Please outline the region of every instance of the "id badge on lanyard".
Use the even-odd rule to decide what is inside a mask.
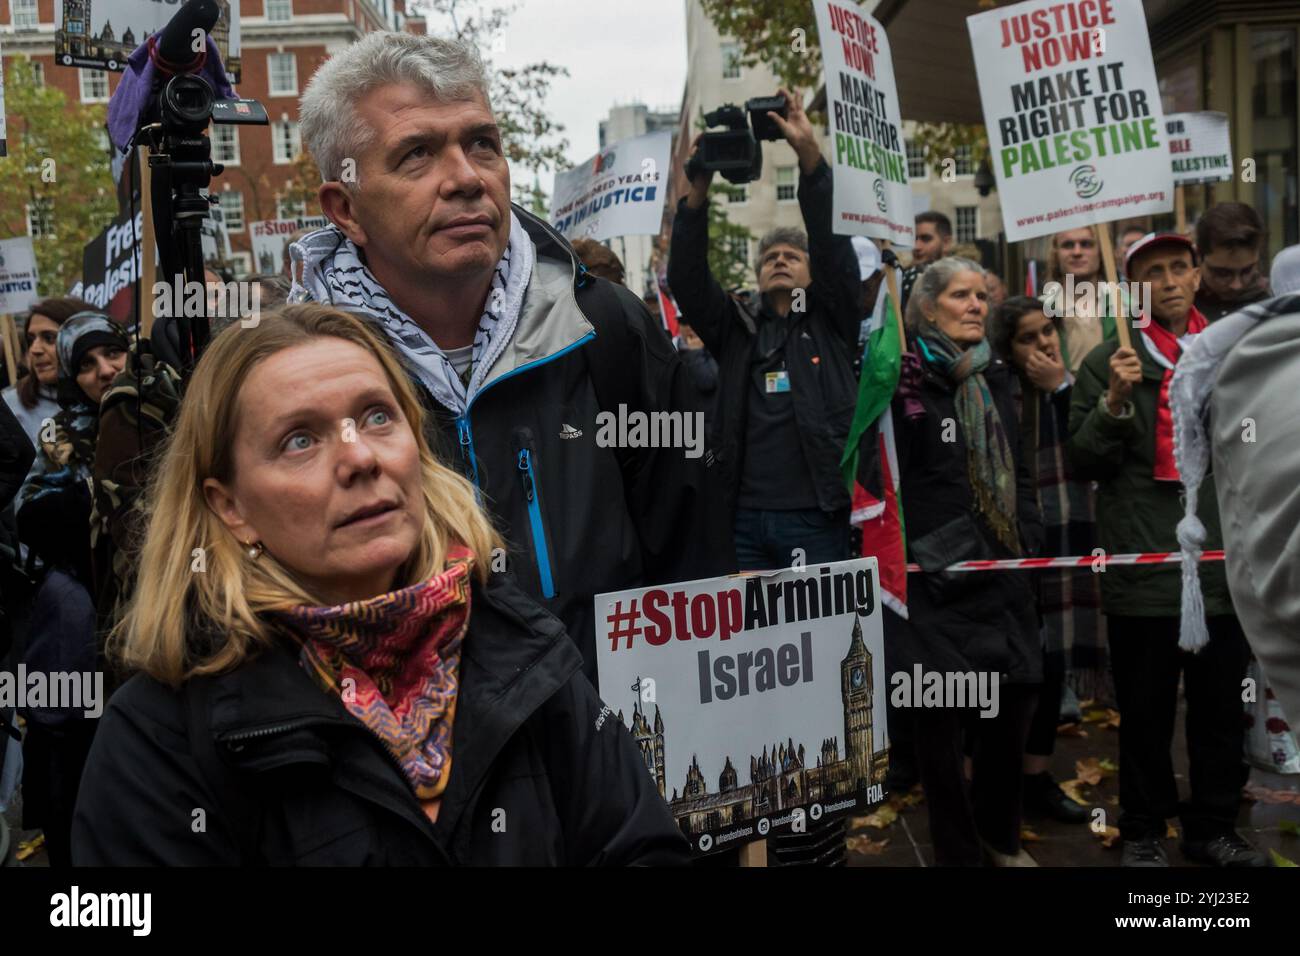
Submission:
[[[767,394],[786,393],[790,391],[789,373],[785,368],[777,371],[770,371],[765,374],[765,390]]]

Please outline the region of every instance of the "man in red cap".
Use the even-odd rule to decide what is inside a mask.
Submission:
[[[1124,866],[1169,866],[1162,842],[1168,817],[1181,816],[1185,857],[1218,866],[1264,866],[1267,860],[1234,831],[1240,800],[1242,753],[1241,692],[1249,651],[1232,606],[1222,564],[1208,563],[1200,567],[1209,635],[1209,643],[1195,654],[1180,647],[1181,573],[1176,564],[1104,567],[1099,561],[1113,675],[1120,712],[1120,821]],[[1071,401],[1068,453],[1077,478],[1096,480],[1098,537],[1105,554],[1179,551],[1176,527],[1183,516],[1183,488],[1174,457],[1169,385],[1183,350],[1208,324],[1193,303],[1201,276],[1196,249],[1187,238],[1173,234],[1150,234],[1129,246],[1125,269],[1130,282],[1149,283],[1148,313],[1134,321],[1132,349],[1107,339],[1090,352],[1079,369]],[[1186,734],[1190,765],[1190,800],[1180,804],[1170,756],[1181,672],[1187,700]],[[1202,485],[1198,514],[1207,531],[1205,550],[1223,548],[1212,477]]]

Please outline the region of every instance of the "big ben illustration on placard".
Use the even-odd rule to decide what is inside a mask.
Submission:
[[[855,788],[862,789],[873,781],[873,681],[872,656],[864,644],[859,615],[855,615],[849,649],[841,664],[841,681],[844,712],[846,759],[852,768],[852,777]]]

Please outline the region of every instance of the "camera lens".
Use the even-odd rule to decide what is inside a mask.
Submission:
[[[192,75],[178,75],[169,80],[163,91],[162,104],[164,116],[169,115],[181,124],[201,128],[206,127],[210,118],[214,97],[211,89],[205,80],[200,77]]]

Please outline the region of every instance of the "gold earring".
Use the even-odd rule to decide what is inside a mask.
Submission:
[[[249,542],[244,545],[248,559],[255,562],[264,552],[264,547],[261,542]]]

